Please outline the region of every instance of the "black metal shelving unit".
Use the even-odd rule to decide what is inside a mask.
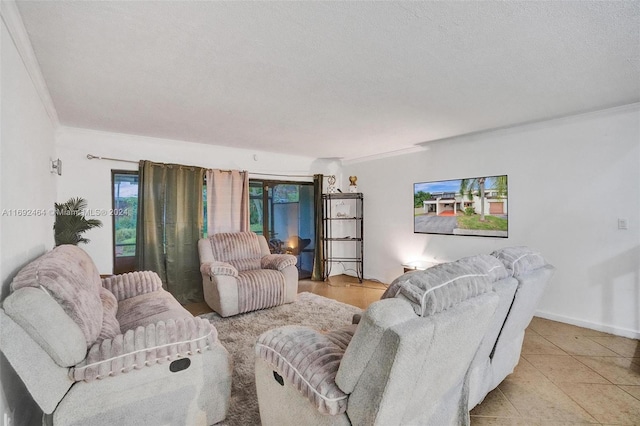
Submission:
[[[333,263],[350,263],[354,264],[358,281],[363,282],[363,193],[331,193],[322,195],[323,203],[323,225],[324,279],[328,279]],[[352,257],[347,255],[338,257],[334,256],[334,244],[350,245],[353,247],[344,247],[341,253],[353,253]]]

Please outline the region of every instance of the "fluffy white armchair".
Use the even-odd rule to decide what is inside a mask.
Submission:
[[[295,256],[286,254],[271,254],[265,238],[252,232],[239,232],[235,233],[221,233],[199,240],[198,244],[205,301],[217,313],[225,317],[293,302],[296,297],[298,285],[298,271],[296,265],[297,260]]]
[[[45,423],[65,425],[213,424],[225,418],[229,403],[232,364],[229,355],[217,338],[217,331],[208,321],[193,317],[164,289],[158,276],[152,272],[135,272],[101,280],[93,261],[84,251],[75,246],[60,246],[25,266],[17,275],[11,285],[12,292],[4,301],[0,316],[2,330],[0,348],[45,414]]]

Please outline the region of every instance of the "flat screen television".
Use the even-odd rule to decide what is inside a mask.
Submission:
[[[508,183],[507,174],[497,176],[490,176],[416,183],[414,185],[414,233],[497,237],[504,238],[508,237]]]

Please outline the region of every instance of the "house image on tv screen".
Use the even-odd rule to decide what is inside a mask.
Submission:
[[[414,184],[414,233],[504,237],[508,237],[508,200],[507,175],[493,176],[418,183]]]

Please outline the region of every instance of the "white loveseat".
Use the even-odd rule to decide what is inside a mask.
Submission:
[[[11,285],[12,292],[4,301],[0,311],[1,331],[0,348],[44,413],[46,424],[63,425],[114,425],[169,424],[210,425],[225,418],[229,402],[232,366],[229,354],[217,339],[217,331],[208,321],[193,317],[163,288],[159,277],[154,272],[137,272],[101,279],[91,258],[80,247],[63,245],[56,248],[26,265],[17,275]]]

